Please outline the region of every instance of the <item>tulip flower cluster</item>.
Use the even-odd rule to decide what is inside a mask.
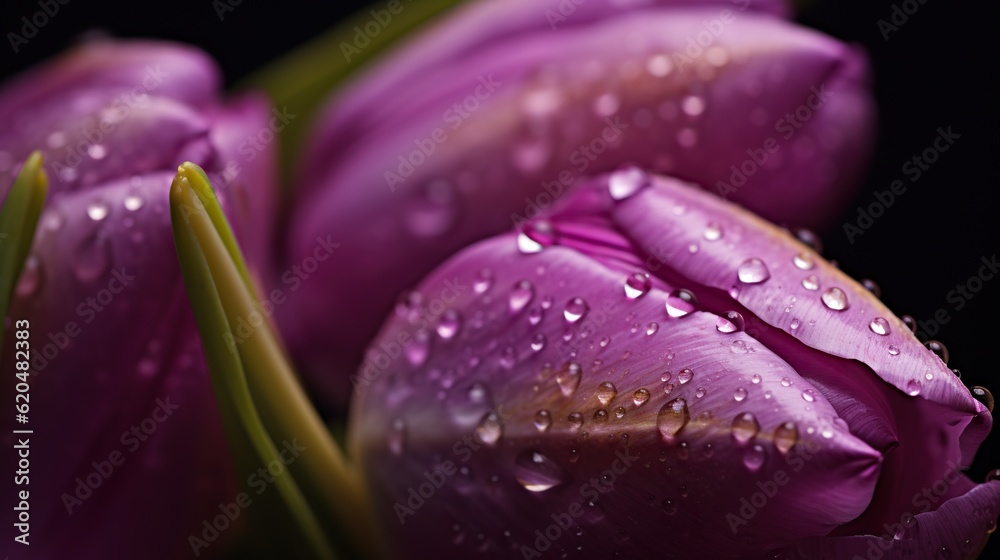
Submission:
[[[4,452],[21,457],[23,474],[3,485],[3,503],[24,504],[3,532],[6,543],[31,540],[31,558],[273,557],[348,558],[976,558],[1000,516],[1000,483],[972,481],[964,472],[992,427],[993,398],[984,387],[967,388],[951,370],[943,344],[923,342],[866,287],[823,258],[817,239],[845,207],[867,163],[875,127],[865,54],[786,20],[789,8],[780,0],[480,0],[455,9],[384,55],[329,98],[294,166],[287,204],[279,204],[275,138],[301,109],[273,106],[262,96],[221,97],[219,71],[205,54],[180,45],[101,39],[78,47],[0,87],[0,264],[0,314],[16,320],[0,325],[0,371],[30,371],[24,419],[4,417]],[[345,445],[336,443],[327,422],[347,421]],[[392,1],[384,13],[405,17]],[[0,398],[15,401],[6,382]]]

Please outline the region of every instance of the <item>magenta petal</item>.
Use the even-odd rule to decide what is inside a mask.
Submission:
[[[485,46],[434,67],[424,67],[404,84],[378,94],[363,81],[333,104],[306,160],[288,241],[288,263],[300,263],[312,253],[316,238],[330,235],[344,245],[277,313],[294,355],[327,402],[343,402],[347,390],[343,375],[329,373],[352,369],[360,359],[360,347],[373,335],[377,319],[401,291],[459,248],[535,215],[579,178],[632,162],[696,181],[714,192],[748,156],[745,150],[762,146],[772,136],[782,146],[749,180],[728,196],[779,221],[816,224],[827,222],[851,191],[852,178],[863,162],[871,112],[863,59],[856,52],[828,38],[765,15],[741,12],[700,56],[684,55],[688,39],[702,30],[705,20],[718,17],[718,8],[653,10],[623,15],[556,35],[548,28]],[[829,99],[787,142],[773,125],[814,96],[813,87]],[[339,344],[337,350],[324,343],[332,327]],[[447,139],[440,143],[431,138],[437,129]],[[329,317],[352,317],[332,326]]]
[[[355,380],[359,392],[352,424],[352,444],[362,459],[388,527],[394,527],[401,558],[430,558],[489,550],[493,555],[533,545],[535,529],[544,529],[556,515],[579,508],[579,533],[569,529],[555,550],[582,547],[597,557],[618,552],[628,557],[645,557],[663,545],[662,531],[681,536],[669,544],[676,557],[746,557],[773,543],[827,532],[859,515],[869,503],[880,469],[879,454],[832,420],[837,414],[819,393],[811,405],[799,395],[812,386],[784,361],[744,333],[719,333],[716,314],[697,312],[676,321],[665,317],[664,308],[673,286],[656,280],[648,293],[632,301],[623,290],[625,272],[601,266],[576,251],[555,246],[529,258],[517,253],[512,235],[475,245],[435,272],[408,298],[371,348],[368,365]],[[450,479],[410,517],[395,503],[413,509],[408,490],[424,483],[435,469],[452,470]],[[777,480],[782,489],[758,513],[740,518],[741,499],[749,499],[758,484]],[[487,515],[459,515],[455,505],[470,502]],[[686,402],[676,419],[663,420],[663,408]],[[622,469],[608,483],[606,468]],[[737,417],[749,419],[737,430]]]

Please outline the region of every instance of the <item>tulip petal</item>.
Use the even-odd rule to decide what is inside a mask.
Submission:
[[[672,321],[663,312],[673,285],[659,277],[642,297],[630,299],[623,288],[628,268],[595,266],[588,254],[558,245],[533,256],[520,255],[510,234],[471,247],[437,270],[407,297],[370,349],[366,365],[355,379],[358,391],[351,428],[352,448],[363,463],[386,525],[404,524],[397,531],[401,558],[428,558],[488,551],[494,557],[523,552],[561,513],[573,516],[553,550],[583,548],[589,555],[642,557],[662,548],[663,530],[679,536],[669,542],[674,557],[736,558],[807,535],[824,534],[858,516],[869,503],[880,469],[880,454],[831,420],[837,415],[818,390],[811,404],[799,395],[813,386],[778,356],[743,332],[720,333],[716,315],[700,311]],[[742,499],[751,500],[759,484],[775,488],[763,505],[741,513]],[[687,404],[678,419],[662,421],[662,411],[680,398]],[[479,516],[460,515],[454,504],[474,501]],[[736,435],[734,421],[752,413],[751,427]],[[434,484],[433,496],[427,497],[425,485]],[[781,426],[792,421],[796,435]]]
[[[440,67],[423,68],[389,104],[368,96],[364,109],[346,102],[331,109],[329,138],[319,136],[309,157],[288,243],[289,263],[307,259],[317,237],[328,235],[351,240],[295,293],[277,317],[293,352],[326,402],[343,402],[346,391],[343,375],[332,372],[351,368],[394,296],[456,250],[540,211],[582,175],[611,170],[629,160],[700,182],[712,191],[755,149],[771,138],[781,143],[776,154],[730,197],[779,221],[817,224],[828,220],[845,197],[867,141],[870,100],[864,89],[864,63],[856,53],[832,40],[766,16],[741,12],[719,35],[709,50],[685,63],[684,46],[718,12],[707,8],[633,13],[552,38],[549,30],[517,36],[517,40],[488,46]],[[788,143],[772,126],[779,117],[805,104],[824,87],[830,98]],[[353,318],[332,327],[341,350],[324,344],[332,316]],[[763,125],[750,117],[766,113]]]

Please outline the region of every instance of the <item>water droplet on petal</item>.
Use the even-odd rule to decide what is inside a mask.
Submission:
[[[800,252],[793,257],[793,263],[798,269],[803,270],[811,270],[815,264],[813,259],[811,255],[807,252]]]
[[[605,409],[599,409],[594,412],[593,419],[596,422],[605,422],[608,417],[608,411]]]
[[[611,197],[615,200],[623,200],[632,196],[636,193],[650,184],[650,178],[648,174],[637,167],[629,167],[614,172],[610,174],[608,182],[608,189]]]
[[[535,289],[531,282],[526,280],[522,280],[516,283],[509,296],[509,309],[512,314],[520,313],[533,299],[535,295]]]
[[[921,386],[919,381],[915,379],[912,379],[907,382],[906,387],[906,393],[911,396],[916,396],[920,394],[921,390]]]
[[[547,430],[552,425],[552,418],[551,413],[547,410],[542,409],[537,411],[534,418],[534,425],[538,431],[543,432]]]
[[[881,298],[881,290],[877,283],[872,280],[868,279],[864,279],[860,282],[864,288],[870,292],[877,298]]]
[[[526,224],[523,230],[519,232],[517,239],[517,246],[521,253],[528,254],[532,254],[540,252],[543,248],[554,244],[555,240],[555,234],[551,223],[546,220],[538,220]]]
[[[744,412],[736,416],[733,421],[731,426],[733,438],[740,444],[744,444],[748,442],[757,435],[760,429],[759,423],[754,415],[748,412]]]
[[[722,237],[723,233],[722,227],[716,222],[709,222],[706,227],[703,233],[704,240],[713,241],[717,241]]]
[[[800,228],[794,231],[794,235],[799,241],[812,249],[817,253],[822,253],[822,244],[818,235],[809,229]]]
[[[655,322],[652,322],[647,325],[646,332],[646,336],[650,336],[654,334],[658,331],[659,327],[659,324]]]
[[[543,492],[564,483],[570,479],[566,471],[553,460],[539,452],[530,450],[520,453],[515,459],[514,474],[519,483],[530,492]]]
[[[567,362],[557,374],[556,380],[564,396],[568,397],[572,395],[580,384],[581,374],[581,366],[574,362]]]
[[[411,342],[406,347],[404,353],[409,363],[413,366],[418,367],[424,364],[429,356],[430,352],[430,337],[426,330],[421,329],[415,333]]]
[[[984,387],[978,386],[973,386],[970,390],[971,394],[985,406],[990,413],[992,413],[994,409],[994,398],[989,390]]]
[[[397,456],[402,454],[405,447],[406,431],[407,430],[405,421],[401,418],[397,418],[392,421],[389,429],[387,442],[390,452]]]
[[[615,415],[616,419],[619,419],[623,418],[626,413],[626,410],[624,406],[618,406],[615,411]]]
[[[629,299],[636,299],[647,293],[651,288],[651,282],[648,273],[637,272],[628,276],[625,281],[624,288],[626,295]]]
[[[110,265],[110,249],[104,238],[95,234],[82,242],[77,249],[73,262],[73,267],[76,277],[83,282],[90,282],[98,279],[106,273]]]
[[[840,311],[847,309],[848,305],[847,295],[839,288],[833,287],[823,292],[821,298],[824,305],[831,310]]]
[[[504,349],[501,353],[499,361],[500,365],[505,369],[511,369],[517,362],[517,353],[515,348],[509,346]]]
[[[650,392],[645,388],[641,388],[636,390],[633,394],[633,402],[636,406],[640,406],[644,404],[649,400],[650,396]]]
[[[682,398],[677,398],[665,404],[660,410],[657,417],[657,426],[662,437],[668,441],[672,441],[679,433],[689,421],[690,417],[686,401]]]
[[[889,324],[887,320],[881,317],[874,317],[869,324],[870,330],[875,333],[882,336],[890,334],[891,330]]]
[[[695,392],[695,397],[699,399],[703,398],[707,393],[707,389],[703,387],[699,387]]]
[[[754,444],[745,452],[743,461],[745,466],[751,471],[755,472],[762,467],[766,459],[766,453],[762,445],[758,444]]]
[[[29,297],[36,293],[44,282],[44,274],[41,262],[36,256],[30,255],[25,261],[21,275],[18,280],[15,290],[17,296],[23,298]]]
[[[104,203],[99,201],[95,201],[88,205],[86,210],[89,217],[95,221],[100,221],[106,218],[109,212],[108,206]]]
[[[746,343],[742,340],[734,340],[730,346],[730,352],[737,354],[745,354],[749,352],[749,349]]]
[[[570,414],[567,418],[568,421],[575,430],[578,430],[583,424],[583,417],[581,413],[577,412]]]
[[[764,282],[770,278],[769,270],[763,261],[757,258],[751,258],[746,260],[738,267],[737,271],[739,280],[746,284],[754,284]]]
[[[949,359],[949,353],[947,349],[944,344],[940,342],[935,340],[930,340],[925,345],[931,352],[937,356],[946,364],[948,363]]]
[[[902,322],[908,327],[911,332],[916,332],[918,326],[916,320],[911,316],[907,315],[903,315],[901,318]]]
[[[491,411],[485,414],[475,429],[475,434],[482,443],[488,446],[494,446],[502,436],[503,432],[503,426],[499,417],[496,413]]]
[[[609,382],[603,382],[598,387],[596,394],[599,401],[602,405],[607,406],[617,395],[617,389],[613,383]]]
[[[444,340],[450,340],[458,333],[461,327],[461,316],[456,310],[450,309],[443,312],[436,327],[437,334]]]
[[[751,377],[751,382],[756,385],[756,384],[760,384],[762,380],[762,377],[758,374],[753,374],[752,379]]]
[[[748,395],[747,389],[741,387],[734,390],[734,397],[733,397],[735,401],[740,402],[746,399]]]
[[[785,454],[792,449],[797,442],[799,437],[796,425],[793,422],[787,421],[776,427],[774,434],[774,445],[780,453]]]
[[[684,289],[678,289],[670,293],[666,301],[666,310],[669,316],[675,318],[683,317],[691,313],[695,310],[697,304],[697,300],[693,293]]]
[[[568,301],[564,309],[563,314],[567,322],[571,323],[575,323],[585,316],[589,309],[589,306],[585,300],[579,297],[575,297]]]
[[[809,275],[802,280],[802,285],[805,289],[809,290],[814,291],[819,289],[819,283],[818,278],[814,275]]]
[[[494,276],[492,271],[488,269],[482,269],[473,282],[473,289],[476,294],[482,294],[489,290],[493,283]]]
[[[545,346],[547,341],[545,335],[541,333],[537,333],[532,337],[531,342],[531,349],[534,351],[541,351]]]
[[[888,353],[893,356],[895,356],[900,354],[900,349],[896,346],[891,344],[888,348]]]
[[[801,394],[802,399],[808,402],[813,402],[816,400],[816,396],[815,392],[811,389],[804,389]]]
[[[677,377],[679,383],[683,385],[687,383],[693,379],[693,371],[688,368],[684,368],[678,372]]]
[[[735,311],[728,311],[723,315],[718,317],[716,323],[716,327],[719,332],[726,333],[732,333],[742,331],[745,327],[745,321],[742,315]]]

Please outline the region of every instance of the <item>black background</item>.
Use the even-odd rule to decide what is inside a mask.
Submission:
[[[844,214],[844,222],[857,222],[857,207],[875,202],[874,192],[888,189],[894,179],[907,179],[900,168],[907,160],[932,144],[938,127],[950,127],[962,136],[915,184],[906,180],[909,189],[852,245],[840,226],[824,235],[825,253],[855,277],[874,278],[882,287],[884,301],[896,312],[929,321],[938,309],[947,309],[950,319],[936,336],[950,348],[951,366],[960,369],[967,385],[984,385],[1000,393],[1000,328],[1000,277],[993,279],[960,311],[946,299],[948,292],[977,273],[981,257],[989,258],[1000,251],[995,190],[999,187],[997,161],[998,108],[996,10],[992,2],[981,3],[928,0],[886,41],[876,22],[891,17],[893,2],[888,0],[814,0],[799,8],[797,20],[842,40],[862,45],[871,55],[879,117],[879,137],[874,160],[854,203]],[[327,28],[366,3],[354,1],[327,2],[296,0],[264,3],[245,0],[220,21],[211,0],[177,1],[168,3],[71,1],[15,56],[5,35],[20,28],[19,19],[40,9],[34,1],[3,0],[0,10],[0,29],[5,37],[0,48],[0,77],[4,78],[60,51],[82,33],[98,30],[119,36],[168,38],[202,46],[220,62],[229,84]],[[1000,438],[996,429],[980,451],[969,475],[980,482],[989,470],[1000,467]],[[996,538],[982,558],[1000,558],[1000,544]]]

